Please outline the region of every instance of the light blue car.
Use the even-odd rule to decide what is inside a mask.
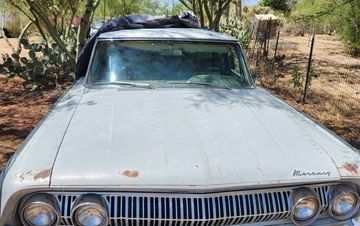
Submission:
[[[0,218],[0,225],[47,226],[65,225],[90,226],[157,225],[175,226],[198,225],[355,225],[359,210],[360,160],[358,151],[317,123],[300,113],[266,90],[255,86],[240,45],[235,39],[215,32],[200,29],[168,28],[126,30],[104,33],[97,38],[86,76],[78,80],[72,88],[56,103],[50,112],[31,134],[9,162],[2,175]]]

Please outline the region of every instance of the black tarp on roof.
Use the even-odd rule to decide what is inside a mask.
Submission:
[[[199,26],[197,18],[190,13],[183,13],[177,16],[162,18],[145,15],[131,15],[115,19],[111,19],[106,22],[87,42],[81,51],[78,58],[76,68],[76,78],[79,78],[85,76],[90,59],[92,50],[94,46],[97,37],[99,37],[102,33],[127,29],[156,28],[198,28]]]

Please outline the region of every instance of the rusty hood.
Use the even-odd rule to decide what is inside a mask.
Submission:
[[[338,180],[345,176],[357,176],[357,168],[360,163],[358,154],[350,147],[323,128],[260,88],[236,90],[200,89],[161,89],[149,90],[137,89],[129,90],[112,87],[100,87],[86,90],[73,116],[59,149],[51,175],[51,187],[136,188],[166,188],[184,189],[261,187],[282,184],[308,183]]]

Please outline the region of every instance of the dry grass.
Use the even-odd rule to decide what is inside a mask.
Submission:
[[[346,140],[355,147],[360,148],[360,59],[353,58],[344,53],[342,44],[335,36],[320,35],[316,37],[313,59],[313,75],[307,99],[307,104],[303,105],[300,102],[302,95],[302,89],[295,89],[291,82],[292,75],[295,67],[299,68],[300,73],[305,77],[308,58],[309,46],[309,37],[283,36],[280,41],[278,55],[285,55],[285,59],[275,69],[274,76],[269,76],[268,73],[263,73],[260,83],[265,87],[273,91],[300,110],[306,113],[335,132]],[[271,47],[276,46],[273,42]]]

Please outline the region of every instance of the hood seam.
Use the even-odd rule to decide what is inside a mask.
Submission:
[[[77,104],[73,112],[72,113],[70,118],[67,124],[66,128],[62,137],[55,155],[51,170],[49,182],[49,187],[51,186],[52,182],[52,178],[55,165],[57,158],[59,154],[60,149],[62,145],[66,135],[71,122],[79,106],[84,94],[84,90],[83,90],[80,98],[79,99]]]

